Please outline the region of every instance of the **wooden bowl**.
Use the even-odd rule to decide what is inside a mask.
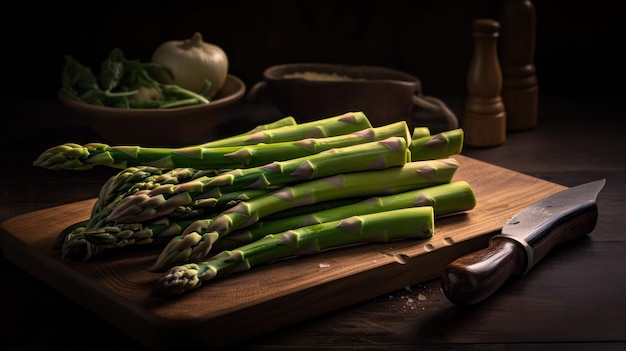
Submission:
[[[72,98],[61,88],[58,95],[60,100],[107,142],[113,145],[136,145],[154,147],[174,147],[192,145],[203,141],[210,136],[215,127],[229,110],[245,95],[246,89],[245,84],[238,78],[232,75],[228,75],[226,82],[211,102],[207,104],[168,109],[128,109],[90,105]]]
[[[283,114],[292,116],[300,121],[308,121],[352,111],[363,111],[374,125],[381,125],[411,117],[415,108],[413,101],[415,95],[421,94],[421,83],[419,79],[408,73],[389,68],[378,66],[334,64],[322,63],[289,63],[269,67],[263,71],[263,80],[255,85],[250,91],[250,96],[258,95],[262,92],[267,93]],[[312,78],[306,75],[319,75],[319,79]]]

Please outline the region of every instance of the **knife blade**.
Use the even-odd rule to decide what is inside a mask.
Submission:
[[[597,222],[598,212],[596,199],[606,182],[605,178],[566,189],[540,200],[519,212],[506,222],[499,233],[493,236],[489,241],[488,247],[461,257],[450,263],[444,270],[441,281],[442,291],[451,302],[457,305],[470,305],[483,301],[494,293],[511,277],[524,275],[559,243],[581,237],[592,232]]]

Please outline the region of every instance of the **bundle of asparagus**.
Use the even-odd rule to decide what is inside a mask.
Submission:
[[[283,187],[271,193],[240,203],[212,218],[198,221],[186,229],[181,236],[173,238],[163,250],[151,270],[158,271],[178,263],[201,260],[206,257],[215,241],[234,230],[248,226],[271,214],[291,208],[308,204],[367,195],[393,194],[413,189],[427,187],[450,182],[458,166],[453,159],[423,161],[407,163],[401,167],[391,167],[383,170],[363,171],[344,173]]]
[[[428,128],[415,128],[411,134],[405,121],[374,128],[362,112],[351,112],[299,125],[291,116],[257,127],[248,132],[198,145],[172,149],[135,146],[113,146],[97,143],[81,145],[68,143],[46,150],[34,161],[34,165],[54,170],[86,170],[98,165],[123,169],[104,184],[89,218],[66,228],[56,239],[55,248],[62,250],[64,259],[92,260],[111,250],[142,245],[156,245],[162,250],[150,271],[165,272],[155,285],[154,295],[175,295],[199,286],[203,282],[280,259],[359,243],[429,237],[434,233],[434,218],[471,209],[475,206],[475,198],[469,183],[451,181],[459,164],[450,156],[460,153],[463,143],[463,130],[457,129],[431,135]]]

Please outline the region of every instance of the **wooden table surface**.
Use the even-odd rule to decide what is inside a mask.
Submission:
[[[425,282],[236,344],[232,347],[238,350],[587,350],[626,350],[626,212],[624,208],[626,197],[626,147],[622,139],[626,125],[620,104],[611,100],[568,98],[540,98],[539,127],[529,131],[510,133],[504,145],[492,148],[464,148],[464,155],[566,186],[606,178],[607,184],[598,199],[599,221],[593,233],[588,237],[561,245],[524,276],[510,281],[493,297],[473,307],[459,308],[450,303],[441,292],[439,280]],[[10,109],[0,136],[4,152],[0,177],[0,221],[36,210],[96,197],[101,186],[115,171],[111,169],[93,169],[86,172],[54,172],[33,167],[32,162],[45,148],[70,141],[81,143],[93,141],[97,138],[89,128],[76,121],[56,99],[2,99]],[[102,349],[145,349],[144,345],[98,316],[49,287],[0,256],[0,349],[61,349],[65,350]],[[270,107],[251,120],[235,114],[232,123],[224,123],[218,133],[228,134],[244,130],[258,121],[279,116]],[[461,99],[445,99],[458,114]]]

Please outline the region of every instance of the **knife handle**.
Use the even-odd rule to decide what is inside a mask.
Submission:
[[[559,243],[577,238],[594,230],[598,216],[598,210],[596,204],[580,208],[571,215],[538,232],[531,244],[532,248],[532,257],[528,257],[525,247],[517,240],[504,236],[495,236],[490,239],[488,247],[461,257],[449,264],[444,271],[441,284],[443,292],[450,301],[458,305],[470,305],[482,301],[491,295],[513,275],[523,275]]]
[[[458,305],[470,305],[483,300],[492,294],[513,275],[523,273],[526,263],[524,248],[514,240],[503,237],[495,237],[490,240],[488,247],[464,256],[454,261],[447,266],[442,277],[442,289],[447,298],[452,302]]]

